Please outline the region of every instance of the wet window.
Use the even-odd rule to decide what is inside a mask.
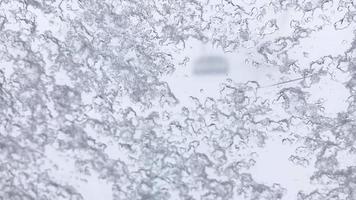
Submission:
[[[356,22],[356,0],[305,0],[301,1],[281,0],[144,0],[140,1],[128,0],[0,0],[0,200],[248,200],[356,200]]]

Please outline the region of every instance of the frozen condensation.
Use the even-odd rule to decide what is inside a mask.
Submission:
[[[0,200],[263,200],[356,200],[356,1],[347,0],[105,0],[0,0]]]

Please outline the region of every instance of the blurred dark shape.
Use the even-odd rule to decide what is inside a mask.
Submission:
[[[227,74],[229,70],[229,65],[228,61],[224,58],[220,56],[202,56],[204,57],[200,57],[194,64],[193,73],[197,75],[210,75],[223,74]]]

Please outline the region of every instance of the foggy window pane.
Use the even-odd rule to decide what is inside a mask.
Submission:
[[[355,38],[356,0],[306,0],[300,1],[266,0],[141,0],[80,0],[1,0],[0,5],[0,200],[248,200],[356,200],[356,58]]]

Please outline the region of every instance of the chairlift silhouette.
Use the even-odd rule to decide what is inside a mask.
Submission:
[[[227,61],[224,57],[216,55],[210,55],[206,56],[202,56],[196,60],[195,64],[194,62],[193,72],[194,74],[199,75],[210,75],[223,74],[227,74],[229,70],[229,65]]]
[[[229,64],[227,60],[223,56],[216,54],[211,54],[203,53],[206,51],[205,47],[201,47],[201,52],[204,52],[199,56],[194,63],[193,68],[193,74],[198,75],[218,75],[227,74],[229,70]]]

